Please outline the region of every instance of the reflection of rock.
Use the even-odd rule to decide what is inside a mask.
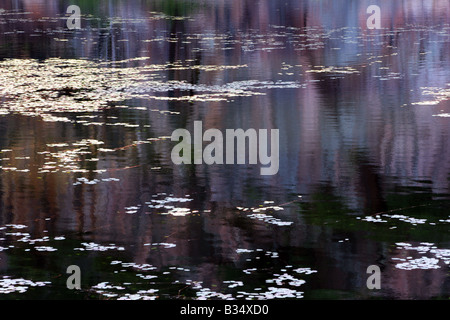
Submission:
[[[0,271],[4,272],[5,271],[7,270],[8,266],[8,257],[6,253],[4,252],[0,252]]]
[[[35,0],[22,0],[18,1],[11,1],[22,4],[18,6],[23,7],[23,11],[30,13],[32,17],[38,19],[44,17],[55,17],[62,14],[59,10],[59,6],[57,1]],[[16,7],[15,5],[12,7]]]
[[[418,253],[413,250],[404,250],[399,246],[390,256],[392,263],[383,273],[383,277],[389,278],[389,287],[392,288],[399,299],[426,299],[430,297],[437,297],[446,294],[444,285],[446,281],[445,271],[442,273],[442,266],[436,265],[434,260],[442,265],[443,263],[428,253]],[[412,262],[413,270],[399,271],[399,269],[412,269],[407,264]],[[430,249],[422,245],[423,248],[428,252]],[[413,247],[413,249],[421,247]]]

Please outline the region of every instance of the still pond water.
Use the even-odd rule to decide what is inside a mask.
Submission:
[[[69,30],[66,25],[68,1],[44,1],[18,0],[0,2],[0,299],[378,299],[449,299],[450,293],[450,8],[449,1],[257,1],[117,1],[78,1],[82,15],[80,30]],[[259,165],[173,165],[171,133],[180,127],[192,130],[194,121],[202,121],[204,129],[280,129],[280,167],[277,175],[261,176]],[[382,30],[368,30],[366,8],[373,3],[382,8]],[[67,266],[76,264],[81,270],[81,291],[66,289]],[[369,290],[366,285],[368,265],[381,267],[381,290]]]

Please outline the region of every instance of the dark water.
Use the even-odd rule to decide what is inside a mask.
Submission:
[[[268,299],[279,298],[302,299],[447,299],[450,295],[450,142],[450,6],[448,1],[239,1],[78,1],[82,15],[82,30],[68,30],[65,18],[69,1],[0,1],[0,275],[0,298],[79,299]],[[170,156],[174,143],[169,140],[174,129],[191,128],[198,119],[206,128],[280,129],[280,170],[275,176],[261,176],[259,165],[174,165]],[[382,9],[382,30],[366,29],[366,7],[377,3]],[[66,289],[66,269],[70,264],[81,267],[81,291]],[[369,290],[366,285],[368,265],[381,267],[381,290]]]

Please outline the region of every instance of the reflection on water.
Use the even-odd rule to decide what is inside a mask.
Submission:
[[[449,218],[450,184],[450,124],[450,7],[447,1],[382,1],[382,30],[366,30],[368,1],[269,1],[222,1],[110,1],[81,3],[82,30],[67,30],[64,18],[67,1],[0,1],[0,247],[0,297],[152,299],[183,298],[207,299],[340,298],[445,298],[450,296],[448,271],[450,260]],[[276,176],[261,176],[258,165],[173,165],[170,156],[173,145],[169,138],[176,128],[192,129],[198,119],[207,128],[280,129],[280,170]],[[73,292],[65,288],[67,266],[78,265],[82,271],[82,291]],[[376,264],[382,268],[382,290],[367,290],[367,266]]]

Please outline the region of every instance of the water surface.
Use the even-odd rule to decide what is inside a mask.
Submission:
[[[21,1],[0,1],[0,299],[374,299],[448,299],[450,295],[450,161],[450,7],[448,1],[379,1],[382,12],[382,30],[366,30],[366,9],[374,1],[249,1],[80,1],[82,30],[69,30],[66,26],[66,1]],[[202,121],[205,129],[280,129],[280,171],[275,176],[260,176],[260,165],[173,165],[171,134],[177,128],[192,130],[194,121]],[[81,266],[81,291],[66,289],[67,266]],[[381,266],[381,290],[368,290],[366,269],[371,265]]]

